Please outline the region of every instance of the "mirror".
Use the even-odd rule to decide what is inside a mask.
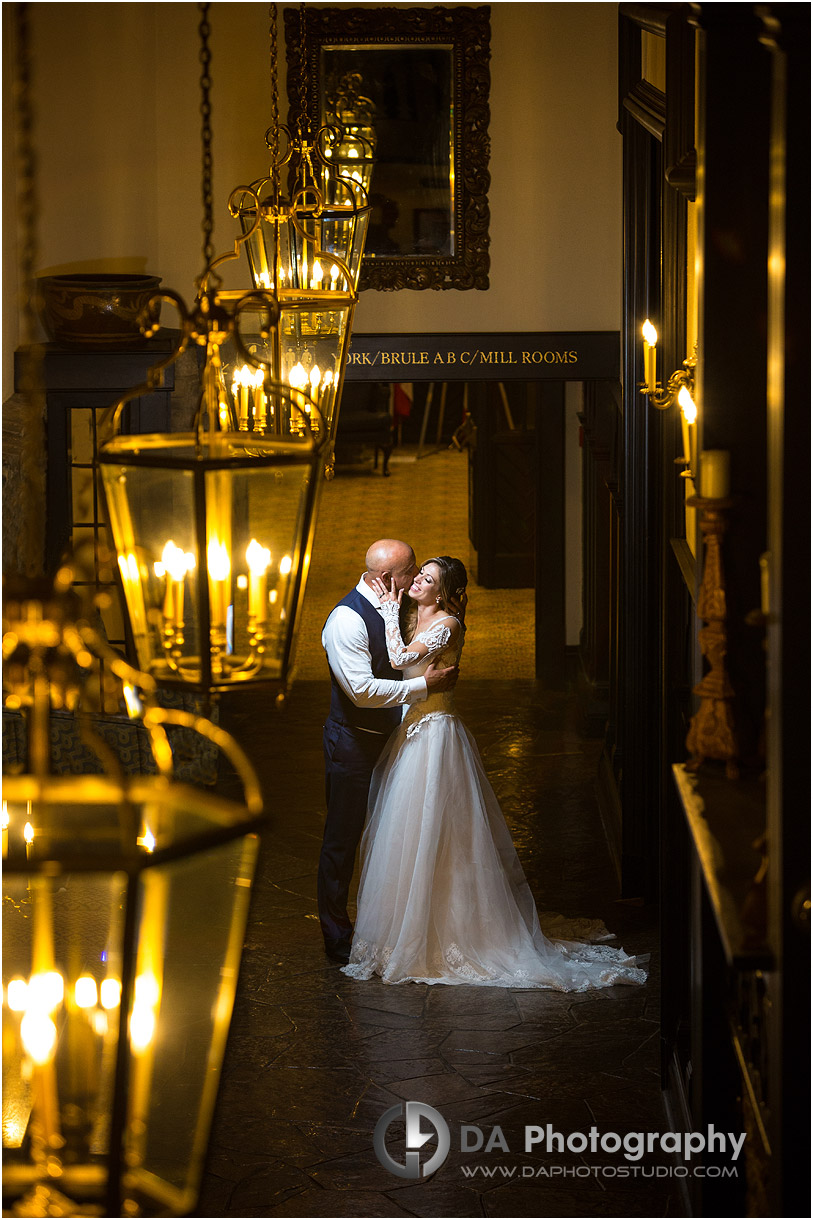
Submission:
[[[488,289],[489,25],[490,8],[343,8],[306,5],[303,11],[285,9],[290,127],[295,129],[305,99],[312,121],[357,126],[363,145],[372,145],[372,176],[368,193],[372,209],[359,289]],[[299,90],[304,69],[307,90]],[[304,28],[304,64],[301,24]]]

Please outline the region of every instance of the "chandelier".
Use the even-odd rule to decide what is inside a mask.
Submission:
[[[191,1215],[195,1206],[234,998],[263,809],[257,779],[242,751],[223,730],[198,716],[157,707],[155,682],[132,669],[78,617],[68,569],[62,569],[54,586],[6,588],[3,629],[5,707],[26,717],[27,771],[3,777],[3,1112],[4,1194],[18,1215]],[[148,738],[156,774],[126,776],[110,747],[97,734],[92,707],[100,659],[142,721],[138,729]],[[245,806],[173,780],[169,729],[190,732],[226,753],[244,785]],[[50,770],[54,708],[73,714],[102,774],[54,775]]]
[[[287,297],[266,287],[243,292],[221,291],[215,268],[240,254],[241,246],[252,240],[263,219],[258,212],[227,254],[212,258],[211,147],[207,5],[201,5],[204,235],[204,267],[191,310],[177,293],[162,290],[150,301],[142,330],[149,336],[157,326],[157,303],[164,300],[177,308],[182,326],[175,351],[151,371],[146,385],[129,391],[116,405],[113,419],[120,419],[126,403],[155,385],[161,371],[192,343],[206,349],[201,399],[192,433],[119,436],[100,447],[99,463],[138,666],[161,684],[217,693],[251,684],[272,687],[283,695],[289,680],[296,626],[304,595],[323,471],[330,457],[331,429],[340,391],[344,346],[331,358],[321,344],[339,336],[346,347],[354,296],[324,289],[294,290]]]

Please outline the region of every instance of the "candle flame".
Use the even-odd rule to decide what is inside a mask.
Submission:
[[[37,1010],[27,1011],[21,1022],[20,1031],[24,1048],[32,1060],[39,1065],[45,1065],[51,1060],[56,1046],[57,1038],[57,1029],[53,1021],[46,1013]]]
[[[292,566],[292,561],[290,556],[286,555],[280,560],[279,569],[281,575],[286,575],[290,573]]]
[[[297,361],[289,373],[289,383],[292,388],[303,391],[308,384],[308,376],[301,362]]]
[[[316,281],[323,279],[323,271],[320,262],[317,260],[315,260],[313,266],[313,279]]]
[[[312,390],[315,393],[319,385],[321,378],[321,371],[318,365],[314,365],[311,371],[309,378]]]
[[[232,384],[233,388],[239,386],[254,386],[254,374],[246,363],[239,369],[234,372]]]
[[[29,981],[27,1010],[37,1010],[45,1013],[52,1012],[61,1004],[64,994],[64,981],[59,971],[47,971],[32,975]]]
[[[8,806],[6,801],[2,801],[2,829],[7,829],[10,823],[10,817],[8,811]]]
[[[7,988],[7,1002],[8,1008],[12,1011],[23,1012],[27,1009],[28,1003],[27,995],[28,991],[28,986],[25,980],[21,978],[16,978],[9,981]]]
[[[259,286],[266,289],[271,289],[271,279],[269,271],[263,271],[258,274],[257,278]]]
[[[31,844],[33,842],[35,835],[34,829],[30,821],[25,823],[24,830],[24,839],[27,844]]]
[[[170,540],[165,544],[162,554],[161,561],[162,573],[158,572],[159,565],[155,564],[156,575],[167,573],[173,580],[182,581],[187,571],[194,567],[194,556],[190,553],[185,553]]]
[[[246,550],[246,559],[252,573],[256,575],[261,575],[265,573],[270,562],[270,550],[262,546],[257,540],[252,538]]]
[[[137,1055],[147,1049],[154,1035],[156,1024],[156,1011],[160,998],[160,988],[157,980],[153,974],[142,974],[135,979],[134,1001],[129,1026],[131,1047]]]
[[[210,577],[216,581],[222,581],[227,579],[231,571],[230,558],[226,545],[214,538],[208,543],[207,554],[207,564]]]
[[[151,853],[155,850],[156,843],[156,839],[149,826],[145,826],[143,834],[136,840],[137,844],[145,849],[146,852]]]
[[[77,979],[74,988],[74,996],[77,1007],[82,1008],[91,1008],[95,1006],[97,1002],[97,985],[95,979],[91,976],[85,975]]]
[[[102,981],[100,989],[100,998],[103,1009],[112,1010],[119,1006],[121,995],[121,981],[112,977],[108,977]]]
[[[658,338],[657,330],[648,318],[647,318],[642,327],[642,334],[645,341],[648,345],[653,347],[656,346]]]
[[[678,397],[678,402],[682,410],[687,423],[694,424],[697,418],[697,407],[688,388],[684,384],[680,390]]]

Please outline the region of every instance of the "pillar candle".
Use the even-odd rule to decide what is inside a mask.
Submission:
[[[644,340],[644,378],[648,390],[654,391],[657,384],[657,331],[651,323],[648,318],[642,328]]]
[[[706,450],[700,454],[700,495],[705,498],[712,499],[723,499],[728,497],[730,488],[730,452],[722,450]]]

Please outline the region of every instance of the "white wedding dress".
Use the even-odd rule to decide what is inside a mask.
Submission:
[[[454,711],[453,693],[434,694],[412,707],[385,747],[373,775],[362,847],[362,868],[351,957],[343,972],[362,981],[377,975],[390,984],[414,982],[583,991],[623,983],[644,984],[647,972],[621,949],[589,942],[612,938],[600,921],[552,919],[553,941],[543,934],[532,896],[495,794],[483,769],[475,741]],[[389,658],[409,678],[421,674],[432,661],[442,666],[456,664],[463,646],[450,645],[449,624],[437,624],[417,638],[431,649],[425,659],[413,664],[399,633],[397,609],[385,612]]]

